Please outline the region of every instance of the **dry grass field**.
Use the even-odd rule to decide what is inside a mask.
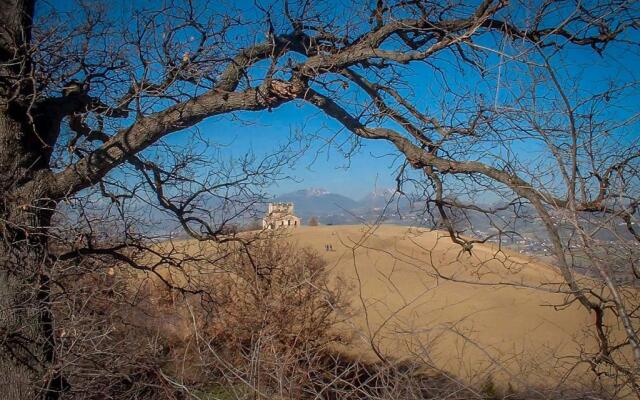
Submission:
[[[305,227],[277,231],[276,235],[300,248],[310,248],[326,260],[331,282],[347,286],[348,308],[339,311],[343,321],[338,324],[339,335],[348,339],[348,345],[333,345],[340,354],[369,363],[382,362],[408,362],[423,366],[426,374],[437,372],[479,388],[489,380],[505,391],[510,386],[517,390],[540,388],[592,386],[594,377],[580,361],[581,353],[596,351],[592,327],[593,317],[576,303],[568,304],[562,279],[555,268],[532,258],[487,244],[476,244],[470,254],[462,252],[444,233],[392,225],[367,226],[366,225]],[[194,241],[171,242],[171,247],[185,254],[215,254],[216,250],[208,244]],[[192,280],[211,279],[210,273],[201,270],[196,274],[186,274]],[[594,282],[583,276],[578,278],[583,286],[593,286]],[[612,336],[621,335],[620,327],[610,326]],[[160,324],[167,325],[166,314]],[[180,277],[169,276],[174,281]]]
[[[351,306],[353,316],[344,328],[352,334],[357,346],[342,350],[354,355],[375,359],[380,356],[397,360],[419,360],[459,378],[480,384],[490,376],[497,384],[526,385],[556,385],[563,380],[585,383],[585,364],[575,368],[581,350],[591,350],[594,343],[588,328],[593,318],[576,304],[564,306],[566,295],[556,292],[561,286],[561,278],[554,268],[524,256],[487,245],[475,245],[471,254],[464,253],[440,232],[424,231],[399,226],[383,225],[369,229],[363,226],[333,226],[303,227],[292,232],[289,239],[300,245],[312,247],[326,258],[332,275],[347,281],[353,287]],[[331,244],[333,251],[325,251],[325,244]]]

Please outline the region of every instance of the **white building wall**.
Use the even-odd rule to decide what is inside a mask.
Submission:
[[[286,228],[295,228],[301,225],[301,220],[293,214],[293,203],[269,203],[267,214],[262,221],[262,225],[263,229]]]

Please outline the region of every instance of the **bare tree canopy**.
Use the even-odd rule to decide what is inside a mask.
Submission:
[[[147,247],[149,237],[137,229],[126,199],[143,199],[174,218],[189,236],[200,241],[239,241],[227,228],[234,219],[254,209],[269,185],[286,175],[286,166],[296,157],[276,149],[263,158],[251,154],[229,161],[198,150],[208,143],[207,133],[197,130],[202,120],[245,112],[269,112],[289,103],[314,108],[326,121],[339,125],[354,143],[371,140],[388,142],[402,159],[397,190],[417,182],[425,209],[437,216],[455,244],[465,253],[492,238],[517,235],[517,230],[499,222],[499,211],[510,209],[518,220],[525,207],[542,223],[564,281],[557,290],[566,294],[567,304],[578,302],[594,316],[592,328],[600,349],[584,357],[596,374],[613,374],[640,396],[640,304],[634,290],[640,279],[638,210],[640,206],[637,62],[640,9],[635,1],[396,1],[386,0],[347,3],[321,0],[269,1],[244,4],[198,1],[133,2],[118,8],[107,2],[36,2],[32,0],[2,0],[0,7],[0,170],[1,364],[9,376],[21,376],[24,392],[55,400],[74,384],[65,375],[55,318],[53,293],[64,293],[69,273],[86,267],[81,258],[108,256],[139,269],[151,268],[132,261],[131,253]],[[456,225],[454,214],[479,213],[493,219],[495,232],[471,236]],[[114,227],[87,211],[95,201],[114,208],[119,220]],[[596,289],[584,286],[575,274],[588,267],[603,285]],[[609,78],[590,75],[589,62],[611,64]],[[503,202],[491,209],[474,202],[484,192]],[[192,146],[175,146],[168,139],[178,132],[186,133]],[[625,338],[609,337],[608,326],[623,326]],[[76,208],[78,226],[63,222]],[[602,242],[601,232],[608,232],[613,239]],[[105,240],[102,232],[119,232]]]

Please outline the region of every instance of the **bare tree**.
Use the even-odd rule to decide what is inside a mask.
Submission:
[[[199,240],[234,240],[223,226],[252,207],[258,194],[254,189],[270,184],[289,160],[279,156],[241,160],[233,167],[208,164],[212,157],[177,149],[164,139],[183,130],[195,140],[203,137],[196,128],[205,119],[247,111],[269,111],[290,102],[308,103],[345,127],[353,140],[389,141],[406,160],[406,167],[423,173],[422,181],[431,184],[426,202],[434,206],[453,241],[467,251],[488,237],[470,239],[459,233],[448,217],[453,208],[496,214],[496,210],[466,204],[447,194],[448,187],[486,188],[532,206],[546,230],[570,302],[576,301],[593,313],[601,350],[587,358],[596,371],[604,364],[624,376],[640,394],[637,381],[640,354],[636,303],[628,303],[625,286],[616,281],[611,268],[623,268],[637,276],[638,143],[632,139],[614,141],[604,137],[632,126],[635,117],[619,124],[596,117],[598,105],[614,94],[635,89],[635,82],[626,81],[585,101],[568,93],[561,72],[572,66],[555,62],[557,55],[572,57],[577,50],[604,55],[613,43],[633,49],[633,33],[639,24],[636,4],[624,1],[509,4],[505,1],[380,1],[363,12],[357,3],[347,17],[329,2],[287,1],[255,6],[251,18],[232,6],[208,6],[189,1],[127,7],[114,14],[106,4],[81,2],[65,13],[51,4],[24,0],[6,0],[0,8],[0,197],[2,293],[2,365],[12,379],[23,377],[20,391],[55,399],[71,385],[63,372],[52,294],[65,286],[58,268],[60,260],[80,262],[80,256],[107,255],[138,268],[154,269],[131,261],[128,253],[146,238],[132,223],[126,199],[144,199],[175,218],[188,235]],[[533,70],[534,79],[522,79],[531,90],[513,94],[513,107],[491,107],[469,88],[450,85],[449,95],[439,98],[441,110],[410,94],[412,73],[430,79],[496,72],[488,68],[498,54]],[[618,258],[606,256],[586,221],[595,214],[610,222],[622,220],[635,243],[624,241]],[[120,241],[107,244],[100,242],[100,221],[86,213],[86,204],[102,196],[119,214]],[[519,138],[546,145],[551,156],[535,171],[526,171],[515,153],[500,151]],[[605,283],[606,291],[584,288],[576,278],[576,262],[569,249],[584,253]],[[82,229],[74,231],[58,221],[66,214],[64,201],[81,206]],[[553,89],[554,114],[542,112],[535,83]],[[627,334],[623,342],[611,343],[607,335],[605,318],[623,324]],[[633,350],[634,360],[625,364],[613,354],[626,346]],[[572,224],[570,239],[563,236],[556,218]],[[222,199],[213,214],[205,202],[208,195]],[[591,103],[597,109],[589,113],[582,112]]]

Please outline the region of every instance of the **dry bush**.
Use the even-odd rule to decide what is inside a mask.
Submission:
[[[225,272],[215,277],[215,292],[195,314],[194,334],[199,344],[200,364],[214,366],[206,372],[209,380],[232,386],[245,385],[256,393],[269,396],[301,397],[311,372],[320,361],[320,356],[328,351],[332,343],[343,340],[338,334],[336,326],[346,309],[344,285],[339,282],[329,282],[325,261],[316,253],[308,249],[299,249],[288,243],[270,239],[245,246],[224,261],[221,269]]]
[[[175,344],[175,338],[167,334],[167,329],[160,329],[149,321],[156,319],[158,310],[153,303],[148,281],[135,282],[126,269],[113,268],[113,260],[87,258],[74,265],[59,263],[62,271],[73,271],[66,275],[65,285],[60,285],[60,290],[54,292],[57,343],[60,367],[66,377],[64,398],[103,399],[149,399],[166,398],[173,399],[182,398],[180,391],[162,371],[174,360],[171,350]]]
[[[302,397],[312,371],[326,361],[322,358],[333,342],[342,341],[335,328],[345,310],[345,286],[339,282],[330,282],[324,261],[314,252],[271,239],[240,245],[234,242],[208,251],[226,254],[223,258],[212,257],[216,262],[185,263],[177,274],[165,269],[135,271],[108,258],[86,257],[58,263],[58,281],[65,282],[55,294],[56,331],[60,368],[64,372],[66,395],[70,398],[136,398],[140,399],[179,398],[190,395],[206,398],[220,390],[234,392],[233,398],[241,398],[244,394],[268,398],[275,394],[292,398]],[[181,277],[188,281],[197,276],[187,289],[176,281]],[[149,262],[144,254],[131,254],[132,259]]]

